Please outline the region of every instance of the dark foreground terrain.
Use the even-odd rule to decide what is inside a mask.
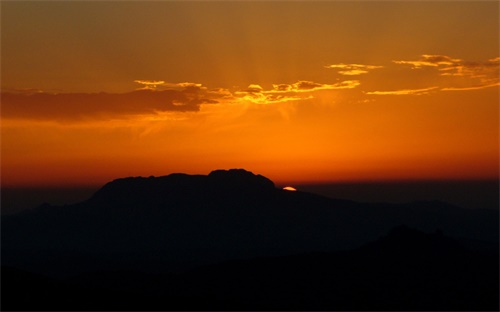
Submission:
[[[172,175],[161,177],[119,179],[107,184],[88,200],[79,204],[58,207],[45,205],[28,212],[2,217],[2,310],[468,310],[499,310],[498,210],[466,210],[440,202],[416,202],[402,205],[366,204],[328,198],[301,192],[287,192],[275,188],[272,181],[243,170],[218,170],[207,176]]]

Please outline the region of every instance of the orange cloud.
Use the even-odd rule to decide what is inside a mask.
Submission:
[[[458,59],[454,59],[448,56],[438,55],[431,55],[423,54],[420,59],[415,61],[393,61],[394,63],[399,64],[403,64],[412,65],[414,69],[415,68],[420,68],[428,66],[433,67],[437,67],[441,65],[452,65],[458,63],[459,63],[463,60]]]
[[[187,82],[183,82],[179,83],[166,83],[162,84],[163,87],[167,89],[180,90],[206,90],[207,88],[203,86],[203,85],[199,83]]]
[[[252,84],[248,86],[247,89],[241,91],[241,92],[258,93],[263,91],[263,89],[260,85]]]
[[[342,75],[347,75],[351,76],[365,74],[369,72],[369,70],[374,69],[383,68],[383,66],[370,65],[356,64],[347,64],[341,63],[339,64],[334,64],[325,66],[325,68],[332,69],[341,69],[341,70],[337,72]]]
[[[428,87],[430,88],[416,89],[407,89],[388,91],[374,91],[366,92],[366,94],[371,95],[420,95],[427,94],[430,92],[429,91],[437,89],[439,87]]]
[[[500,86],[500,82],[497,82],[492,84],[486,85],[475,86],[469,87],[453,87],[443,88],[440,90],[447,91],[462,91],[471,90],[475,90],[493,87],[498,86]]]
[[[166,82],[162,81],[158,81],[142,80],[135,80],[133,81],[140,84],[144,86],[143,87],[138,89],[139,90],[156,90],[157,86],[162,85]]]
[[[299,81],[293,84],[278,84],[280,85],[273,84],[274,90],[267,92],[308,92],[320,90],[326,90],[347,89],[351,89],[356,87],[360,85],[360,82],[357,80],[350,80],[348,81],[344,81],[334,84],[322,84],[309,81]]]
[[[264,90],[260,85],[252,84],[245,89],[240,91],[236,91],[234,95],[242,100],[244,100],[259,104],[267,104],[292,101],[308,99],[314,98],[311,93],[315,91],[324,90],[351,89],[360,85],[359,81],[355,80],[350,80],[332,84],[323,84],[310,81],[301,81],[291,84],[273,84],[273,90]]]
[[[281,91],[277,92],[269,91],[265,91],[260,85],[252,84],[245,89],[240,91],[236,91],[235,94],[240,100],[247,101],[258,104],[267,104],[300,100],[304,98],[296,96],[291,95],[279,94]],[[286,85],[287,92],[294,92],[289,87],[289,85]],[[286,88],[284,86],[283,90]]]
[[[293,96],[289,96],[277,94],[269,94],[258,92],[256,93],[250,92],[244,94],[242,93],[238,93],[241,95],[240,99],[246,101],[258,104],[266,104],[279,103],[307,99],[303,97]],[[312,98],[311,96],[306,98]]]

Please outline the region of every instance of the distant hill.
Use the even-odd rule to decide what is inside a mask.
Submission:
[[[290,192],[275,188],[274,183],[265,177],[240,169],[212,171],[208,176],[179,174],[150,178],[134,177],[115,180],[105,185],[88,200],[78,204],[63,206],[46,205],[15,215],[2,217],[2,264],[52,276],[65,276],[102,269],[132,269],[152,273],[178,272],[202,265],[234,259],[246,259],[254,257],[283,256],[306,252],[325,252],[353,249],[380,237],[396,226],[405,225],[429,233],[439,230],[472,246],[484,248],[498,247],[498,211],[461,209],[441,202],[417,202],[400,205],[392,204],[364,204],[351,201],[332,199],[304,192]]]

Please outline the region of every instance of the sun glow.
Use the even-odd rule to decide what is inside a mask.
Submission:
[[[289,186],[285,186],[287,187],[283,187],[283,190],[290,191],[297,191],[297,189],[293,187]]]

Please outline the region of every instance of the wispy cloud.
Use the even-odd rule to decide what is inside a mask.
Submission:
[[[354,76],[357,75],[365,74],[369,72],[369,70],[381,68],[383,68],[383,66],[372,65],[356,64],[347,64],[341,63],[339,64],[333,64],[324,66],[325,68],[332,69],[338,69],[338,73],[342,75]]]
[[[431,90],[435,90],[439,87],[427,87],[429,88],[417,89],[406,89],[387,91],[373,91],[367,92],[364,94],[373,95],[420,95],[429,94]]]
[[[259,85],[255,84],[251,84],[245,89],[240,91],[240,92],[255,93],[259,93],[264,91],[264,89]]]
[[[20,94],[29,95],[39,93],[43,93],[47,91],[45,91],[40,89],[32,88],[2,88],[1,93],[7,93]]]
[[[199,83],[187,82],[182,82],[180,83],[166,83],[162,84],[162,88],[164,89],[175,90],[193,90],[191,91],[197,90],[195,91],[203,90],[207,90],[207,88],[203,86],[203,85]]]
[[[446,67],[440,68],[441,74],[443,76],[455,76],[475,78],[490,78],[493,76],[498,76],[499,70],[500,58],[489,59],[487,62],[468,62],[464,61],[452,64]]]
[[[433,55],[423,54],[420,59],[413,61],[407,61],[397,60],[392,62],[399,64],[411,65],[415,68],[430,67],[437,67],[443,65],[447,65],[445,66],[452,65],[463,61],[459,59],[454,59],[448,56],[440,55]]]
[[[142,87],[140,88],[137,89],[139,90],[156,90],[156,88],[160,85],[162,85],[166,82],[162,81],[146,80],[134,80],[134,82],[135,82],[142,85]]]
[[[474,90],[487,88],[498,85],[499,81],[500,56],[481,62],[466,61],[448,56],[442,55],[422,55],[420,59],[413,61],[392,61],[397,64],[411,65],[413,69],[418,69],[426,67],[431,67],[436,68],[440,76],[451,78],[461,78],[461,80],[450,80],[448,84],[457,84],[454,86],[446,87],[441,89],[446,91],[459,90]]]
[[[293,96],[277,94],[273,94],[258,92],[256,93],[252,92],[247,93],[238,93],[240,100],[247,101],[257,104],[265,104],[280,103],[292,101],[302,100],[308,98],[312,98],[312,96],[306,97]]]
[[[293,91],[288,88],[290,86],[286,84],[287,88],[283,87],[283,91],[266,91],[259,85],[255,84],[251,84],[245,89],[235,92],[234,95],[243,101],[247,101],[258,104],[267,104],[294,101],[303,99],[303,97],[295,96],[292,94],[282,94],[280,93],[291,92]]]
[[[133,81],[142,85],[143,86],[136,90],[206,90],[208,89],[199,83],[189,82],[172,83],[159,80],[135,80]]]
[[[352,89],[360,85],[359,81],[355,80],[350,80],[348,81],[343,81],[333,84],[323,84],[310,81],[301,81],[291,84],[273,84],[273,89],[269,90],[265,90],[260,85],[252,84],[245,89],[234,92],[234,95],[242,100],[244,100],[259,104],[267,104],[292,101],[308,99],[313,98],[312,92],[316,91],[325,90]]]
[[[475,86],[469,87],[451,87],[443,88],[440,90],[447,91],[460,91],[475,90],[488,88],[492,87],[496,87],[500,86],[500,82],[497,82],[492,84],[486,85]]]
[[[273,90],[268,92],[308,92],[320,90],[328,90],[347,89],[351,89],[356,87],[360,85],[360,82],[357,80],[350,80],[346,81],[342,81],[338,83],[332,84],[324,84],[308,81],[299,81],[293,84],[273,84]]]

